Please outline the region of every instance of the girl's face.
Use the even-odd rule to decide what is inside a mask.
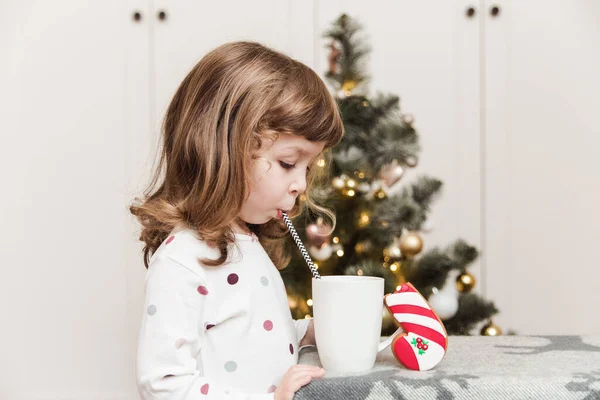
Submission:
[[[311,142],[302,137],[289,134],[280,134],[278,139],[274,142],[263,140],[261,149],[256,153],[250,178],[251,185],[249,197],[243,205],[239,216],[243,221],[253,224],[263,224],[274,218],[278,218],[278,210],[288,211],[294,206],[296,198],[306,189],[306,174],[313,161],[323,150],[325,142]]]

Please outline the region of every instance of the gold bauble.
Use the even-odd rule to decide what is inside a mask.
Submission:
[[[387,195],[383,189],[379,188],[373,194],[373,198],[377,200],[382,200],[386,198],[387,196]]]
[[[359,242],[354,245],[354,250],[356,253],[357,254],[362,254],[366,251],[366,247],[364,242]]]
[[[423,242],[420,236],[415,232],[409,232],[404,234],[400,238],[399,245],[401,253],[409,257],[413,257],[421,251],[423,246]]]
[[[333,187],[337,189],[343,189],[345,186],[345,180],[341,177],[335,177],[334,179],[333,177],[332,183]]]
[[[476,280],[474,276],[468,272],[465,271],[457,277],[457,281],[456,282],[458,290],[465,293],[470,292],[476,284]]]
[[[370,216],[368,212],[369,211],[361,211],[357,222],[358,227],[363,228],[369,225],[370,221]]]
[[[383,249],[383,254],[385,262],[386,261],[394,260],[398,260],[402,258],[402,253],[400,248],[396,241],[390,244],[390,245]]]
[[[295,297],[288,295],[288,304],[289,308],[294,309],[298,306],[298,299]]]
[[[491,321],[489,323],[484,326],[481,330],[481,335],[486,336],[498,336],[502,335],[502,332],[500,328]]]
[[[356,88],[357,84],[356,81],[350,80],[349,81],[345,81],[342,86],[342,91],[346,93],[347,97],[348,96],[350,95],[352,90]]]

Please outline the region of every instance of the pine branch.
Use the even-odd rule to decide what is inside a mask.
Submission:
[[[370,53],[371,48],[364,39],[356,37],[363,29],[362,25],[343,13],[334,23],[331,29],[325,32],[323,37],[331,39],[338,42],[341,46],[341,56],[339,60],[339,72],[335,73],[328,71],[325,76],[330,83],[338,90],[342,87],[343,83],[349,81],[354,81],[358,86],[366,84],[371,78],[364,72],[365,57]]]
[[[444,252],[437,248],[433,248],[421,256],[407,272],[406,280],[412,283],[424,296],[428,297],[431,293],[433,287],[442,288],[446,281],[449,272],[456,267],[456,263]]]
[[[417,181],[411,185],[412,191],[412,196],[413,200],[423,208],[425,212],[429,211],[430,205],[435,198],[440,192],[443,184],[439,179],[431,178],[426,176],[422,176],[417,179]]]
[[[449,335],[470,335],[470,331],[479,323],[490,318],[499,312],[492,301],[488,301],[483,299],[474,293],[464,293],[459,296],[459,307],[457,313],[451,318],[443,322]]]
[[[452,245],[447,248],[447,254],[454,260],[456,264],[459,269],[464,269],[470,264],[478,258],[479,254],[478,250],[461,239],[457,239]]]

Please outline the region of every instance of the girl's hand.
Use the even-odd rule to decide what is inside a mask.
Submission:
[[[315,335],[314,330],[314,319],[310,319],[309,325],[305,335],[302,339],[300,343],[300,347],[307,345],[316,345]]]
[[[319,367],[300,364],[296,364],[289,368],[289,369],[283,377],[280,384],[274,392],[274,400],[292,400],[295,393],[303,386],[307,385],[314,378],[320,378],[324,376],[325,370]]]

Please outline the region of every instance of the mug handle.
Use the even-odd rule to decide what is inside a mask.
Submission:
[[[396,336],[404,332],[404,330],[400,326],[390,337],[381,342],[378,346],[378,352],[380,352],[390,346]]]

